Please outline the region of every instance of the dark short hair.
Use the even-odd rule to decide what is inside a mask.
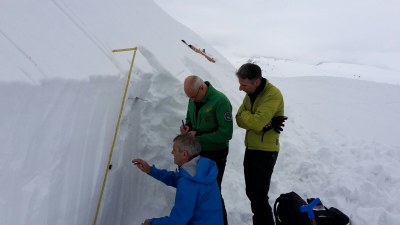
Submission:
[[[239,78],[252,80],[261,78],[262,76],[261,68],[257,65],[252,63],[246,63],[241,66],[236,73],[236,74]]]
[[[173,142],[177,142],[178,144],[179,152],[181,152],[185,150],[189,153],[189,156],[194,156],[199,155],[201,150],[201,146],[199,142],[196,137],[192,136],[188,134],[180,134],[173,139]]]

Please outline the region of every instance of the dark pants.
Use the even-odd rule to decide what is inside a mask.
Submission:
[[[229,152],[229,148],[227,146],[227,148],[219,150],[217,150],[201,151],[200,155],[203,157],[213,160],[216,164],[218,169],[218,173],[217,180],[220,192],[221,192],[221,185],[226,164],[228,152]],[[227,216],[224,201],[221,194],[221,197],[223,213],[224,225],[228,225]]]
[[[278,156],[278,152],[270,152],[258,150],[252,150],[246,149],[244,160],[244,173],[246,188],[246,193],[251,203],[251,209],[253,213],[253,225],[275,225],[273,217],[272,209],[268,202],[268,193],[270,185],[271,178],[273,171],[274,166],[276,162]]]

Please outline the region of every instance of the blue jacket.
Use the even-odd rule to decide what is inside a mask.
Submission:
[[[222,211],[221,196],[216,179],[218,171],[215,162],[203,157],[198,156],[184,164],[181,168],[176,171],[170,171],[157,169],[153,164],[149,175],[169,186],[176,187],[176,191],[175,204],[172,209],[170,215],[165,217],[151,219],[150,225],[223,225]]]

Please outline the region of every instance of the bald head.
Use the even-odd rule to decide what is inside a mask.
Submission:
[[[205,90],[207,90],[207,87],[204,82],[200,77],[193,75],[186,77],[186,78],[184,82],[184,91],[186,95],[194,101],[196,101],[202,98],[201,96],[203,95],[202,91]]]
[[[204,84],[204,82],[200,77],[193,75],[186,77],[185,81],[184,82],[184,86],[185,94],[187,90],[193,90],[197,91],[197,90],[200,86]]]

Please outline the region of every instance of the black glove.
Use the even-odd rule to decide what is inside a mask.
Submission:
[[[283,132],[284,122],[289,118],[285,116],[278,116],[273,118],[272,119],[263,129],[264,132],[266,132],[273,128],[277,133],[280,133],[282,130]]]
[[[289,118],[285,116],[279,116],[272,118],[272,121],[271,121],[273,129],[278,133],[280,133],[282,130],[283,132],[283,129],[284,125],[285,127],[284,122]]]

